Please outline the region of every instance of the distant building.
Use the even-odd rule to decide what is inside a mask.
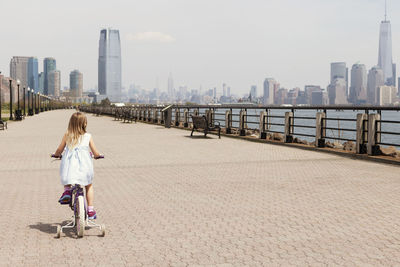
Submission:
[[[321,90],[319,91],[313,91],[311,95],[311,105],[321,106],[322,105],[326,105],[328,101],[327,93]]]
[[[231,97],[231,88],[229,87],[227,87],[227,97]]]
[[[175,96],[174,83],[172,75],[172,73],[170,73],[168,79],[168,95],[172,100]]]
[[[11,59],[10,64],[10,77],[15,80],[19,80],[20,82],[20,87],[28,87],[28,65],[29,57],[15,56]]]
[[[394,101],[396,99],[396,95],[397,91],[396,87],[390,86],[380,86],[378,89],[378,104],[382,106],[383,105],[391,105]]]
[[[368,75],[367,90],[367,102],[370,104],[374,104],[372,105],[378,104],[378,95],[379,87],[384,85],[384,77],[383,70],[378,67],[374,67],[369,71]]]
[[[53,58],[49,57],[44,59],[44,84],[43,93],[46,95],[54,95],[50,93],[54,88],[50,90],[49,87],[49,74],[54,71],[56,71],[56,60]]]
[[[253,100],[257,98],[257,87],[256,85],[252,85],[250,91],[251,100],[252,98]]]
[[[345,62],[333,62],[335,63],[331,63],[331,73],[330,84],[333,84],[336,79],[341,78],[345,80],[346,90],[346,99],[348,95],[348,69]]]
[[[276,99],[275,104],[280,105],[284,104],[285,102],[286,97],[287,99],[288,94],[288,90],[284,88],[280,88],[277,92],[277,94],[275,98]]]
[[[351,85],[349,95],[349,101],[353,104],[362,104],[366,103],[367,97],[367,90],[366,92],[367,84],[367,79],[366,68],[364,64],[355,64],[352,66],[351,75]]]
[[[49,72],[48,75],[48,95],[55,96],[53,97],[58,97],[60,96],[61,82],[61,75],[60,71],[56,70]]]
[[[380,28],[379,43],[378,66],[383,70],[384,80],[385,84],[389,86],[395,86],[396,82],[395,78],[396,76],[396,67],[393,63],[392,58],[392,43],[391,26],[390,21],[387,20],[387,16],[385,12],[385,19],[381,23]]]
[[[329,104],[332,105],[343,105],[349,103],[347,102],[346,87],[346,82],[344,78],[335,78],[328,87],[328,92]]]
[[[319,92],[321,91],[321,87],[317,85],[305,85],[304,90],[305,92],[305,96],[307,101],[306,105],[307,104],[311,105],[312,103],[312,93],[315,92]]]
[[[81,98],[83,94],[83,75],[79,70],[75,70],[70,73],[70,92],[71,96],[79,98]]]
[[[39,92],[44,93],[39,90],[38,70],[38,62],[37,58],[33,57],[30,57],[28,61],[28,87],[29,87],[35,91],[36,93]]]
[[[266,105],[273,105],[274,103],[274,87],[276,83],[276,81],[272,78],[266,78],[263,85],[263,104]]]
[[[107,95],[111,101],[119,102],[121,98],[121,93],[122,89],[121,80],[122,79],[121,72],[121,55],[120,38],[119,31],[114,29],[103,29],[100,33],[99,48],[98,71],[98,90],[101,95]]]
[[[226,85],[227,84],[223,83],[223,96],[226,97],[227,96],[227,92]]]
[[[40,72],[42,73],[39,73],[38,78],[38,91],[42,94],[44,94],[44,72]]]

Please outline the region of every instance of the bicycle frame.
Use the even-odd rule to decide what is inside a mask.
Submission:
[[[72,196],[69,205],[72,211],[74,212],[71,221],[69,222],[65,225],[61,227],[61,233],[64,228],[75,228],[76,226],[76,219],[78,216],[77,204],[79,196],[83,196],[84,200],[85,220],[85,227],[92,227],[101,229],[101,225],[96,224],[93,220],[89,220],[87,213],[87,207],[86,192],[85,188],[78,184],[76,184],[72,186],[71,191]]]

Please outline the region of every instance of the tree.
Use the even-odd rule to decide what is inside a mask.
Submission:
[[[111,104],[110,100],[107,98],[102,100],[101,101],[100,106],[107,107],[105,106],[110,106]]]

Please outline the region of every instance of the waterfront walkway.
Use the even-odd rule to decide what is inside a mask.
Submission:
[[[109,117],[98,117],[88,114],[88,131],[93,134],[96,145],[107,158],[95,162],[95,205],[99,216],[98,221],[106,224],[108,232],[105,237],[98,237],[98,229],[89,230],[84,238],[78,240],[70,231],[60,239],[55,239],[56,225],[69,218],[71,211],[57,202],[62,190],[58,174],[59,161],[51,162],[49,154],[54,152],[67,126],[72,110],[60,110],[45,113],[10,124],[8,130],[0,132],[0,194],[1,198],[0,237],[0,265],[21,266],[73,266],[189,266],[205,265],[210,266],[342,265],[355,266],[400,265],[400,167],[350,159],[333,155],[280,146],[269,145],[228,138],[189,138],[190,132],[143,123],[129,124],[114,121]]]

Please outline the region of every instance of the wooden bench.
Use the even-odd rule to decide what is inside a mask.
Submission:
[[[22,120],[24,119],[24,115],[23,115],[21,110],[15,110],[15,120]]]
[[[195,116],[191,115],[193,126],[191,134],[192,137],[195,130],[202,129],[204,130],[204,137],[206,137],[209,131],[216,130],[218,130],[218,137],[221,138],[220,134],[221,130],[219,123],[217,121],[218,125],[212,125],[210,124],[205,116]]]
[[[0,120],[0,130],[3,130],[7,129],[7,122]]]

